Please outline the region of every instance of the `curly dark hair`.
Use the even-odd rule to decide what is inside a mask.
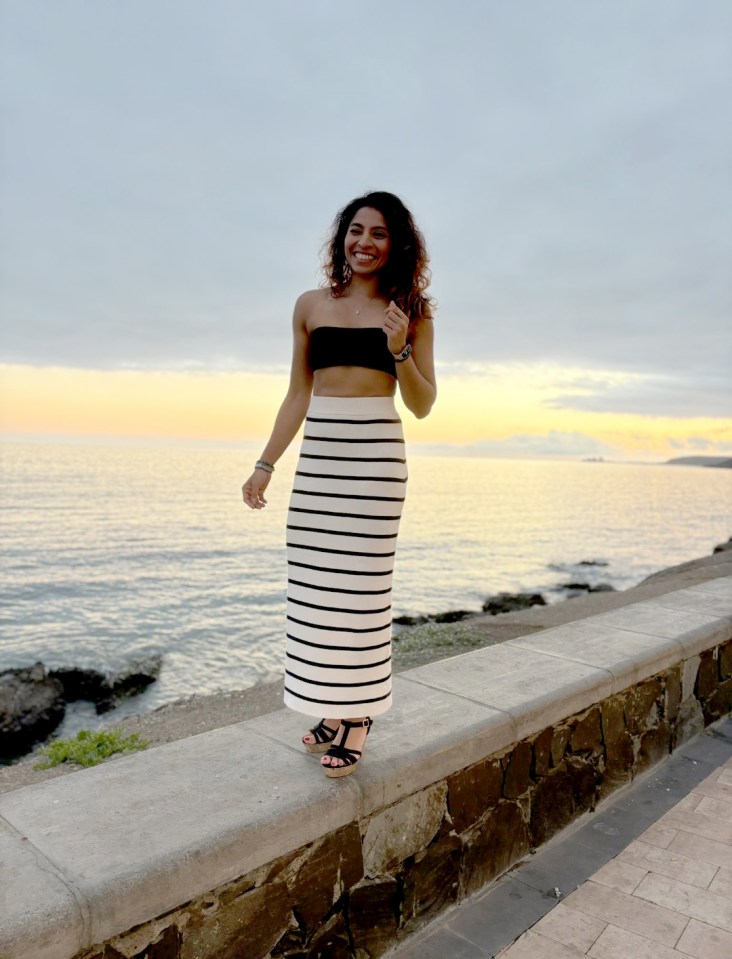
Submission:
[[[350,224],[357,212],[366,207],[375,209],[381,213],[386,223],[391,243],[388,261],[379,274],[379,293],[392,300],[413,320],[425,316],[432,316],[435,304],[433,298],[425,294],[431,279],[424,239],[409,211],[398,197],[389,192],[377,191],[368,193],[349,202],[337,215],[333,223],[331,235],[323,250],[325,278],[333,296],[342,296],[351,280],[351,271],[345,259],[345,238]]]

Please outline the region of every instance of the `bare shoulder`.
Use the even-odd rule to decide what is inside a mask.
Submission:
[[[330,292],[321,288],[303,292],[296,300],[294,311],[294,317],[295,325],[309,327],[313,316],[330,298]]]

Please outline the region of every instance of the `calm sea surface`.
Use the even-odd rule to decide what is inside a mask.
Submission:
[[[296,456],[283,460],[269,491],[267,510],[252,512],[242,506],[239,491],[253,455],[242,451],[9,443],[2,447],[2,532],[0,669],[42,661],[51,667],[72,664],[111,669],[133,656],[162,652],[165,664],[157,684],[110,715],[143,711],[184,696],[242,687],[281,675],[285,597],[285,516]],[[434,613],[457,608],[478,610],[486,596],[502,590],[539,590],[552,602],[565,598],[560,585],[577,578],[627,588],[656,570],[703,555],[732,533],[732,472],[714,469],[573,462],[440,458],[411,455],[407,500],[401,528],[394,587],[394,614]],[[603,561],[607,566],[580,567],[582,560]]]

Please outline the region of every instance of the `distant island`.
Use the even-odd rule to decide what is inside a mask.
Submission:
[[[667,461],[667,465],[690,465],[707,467],[726,468],[732,468],[732,458],[709,456],[685,456],[671,459]]]

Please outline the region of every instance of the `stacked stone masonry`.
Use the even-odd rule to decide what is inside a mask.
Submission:
[[[491,882],[613,791],[667,756],[671,751],[732,710],[732,640],[728,640],[600,702],[384,808],[361,821],[355,821],[100,946],[78,954],[78,959],[376,959],[443,909]]]

